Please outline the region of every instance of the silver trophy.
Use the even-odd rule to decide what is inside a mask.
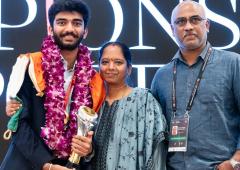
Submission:
[[[98,116],[96,112],[92,109],[86,106],[81,106],[78,111],[77,116],[77,127],[78,127],[77,131],[77,135],[84,136],[86,136],[89,131],[97,124],[97,120]],[[71,165],[71,167],[67,166],[69,168],[73,167],[74,165],[78,165],[80,161],[81,157],[77,154],[78,153],[72,152],[69,159],[68,165],[72,164]]]

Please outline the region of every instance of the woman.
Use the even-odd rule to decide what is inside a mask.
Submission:
[[[101,76],[104,79],[107,93],[105,101],[102,106],[99,113],[99,122],[95,132],[94,143],[95,154],[91,162],[92,169],[97,170],[111,170],[115,169],[138,170],[147,170],[151,169],[158,170],[165,170],[165,164],[166,150],[164,142],[164,134],[166,130],[166,122],[159,104],[147,89],[129,87],[126,80],[131,73],[132,68],[131,61],[131,54],[129,48],[124,44],[120,42],[109,42],[102,46],[99,55],[99,68]],[[15,109],[12,107],[17,103],[7,106],[7,113],[11,114]]]
[[[131,74],[132,67],[131,62],[131,56],[129,48],[121,42],[108,42],[101,48],[99,58],[99,65],[100,73],[106,84],[106,89],[107,93],[105,101],[102,106],[99,113],[99,123],[95,133],[95,155],[92,161],[93,170],[101,170],[124,169],[128,170],[141,169],[152,169],[161,170],[165,169],[165,158],[164,133],[166,129],[166,123],[160,106],[150,92],[146,89],[129,87],[126,81],[127,77]]]

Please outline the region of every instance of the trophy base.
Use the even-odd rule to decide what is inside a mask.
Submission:
[[[74,152],[72,152],[68,160],[68,163],[66,165],[67,168],[74,169],[78,169],[79,167],[79,165],[81,157],[77,154]]]
[[[68,163],[64,166],[70,169],[74,169],[77,170],[79,167],[79,165],[71,162],[69,160]]]

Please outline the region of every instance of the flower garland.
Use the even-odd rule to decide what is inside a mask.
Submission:
[[[75,114],[78,110],[80,106],[92,106],[92,102],[89,85],[91,79],[95,73],[94,69],[92,67],[92,62],[90,58],[90,53],[87,47],[82,45],[79,46],[77,61],[75,68],[74,75],[76,77],[71,100],[69,118],[68,124],[64,124],[65,113],[64,102],[65,95],[64,86],[64,68],[60,50],[50,35],[43,41],[42,48],[43,57],[42,60],[42,66],[44,79],[46,83],[44,107],[46,111],[46,117],[45,127],[42,126],[41,135],[45,142],[48,146],[58,158],[66,158],[70,155],[71,149],[71,142],[72,138],[77,132],[77,119]]]

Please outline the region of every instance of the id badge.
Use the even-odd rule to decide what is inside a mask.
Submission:
[[[189,121],[189,115],[187,114],[182,115],[184,116],[176,116],[172,118],[170,125],[170,131],[169,142],[169,146],[168,151],[171,152],[186,152],[187,150],[188,133]]]

